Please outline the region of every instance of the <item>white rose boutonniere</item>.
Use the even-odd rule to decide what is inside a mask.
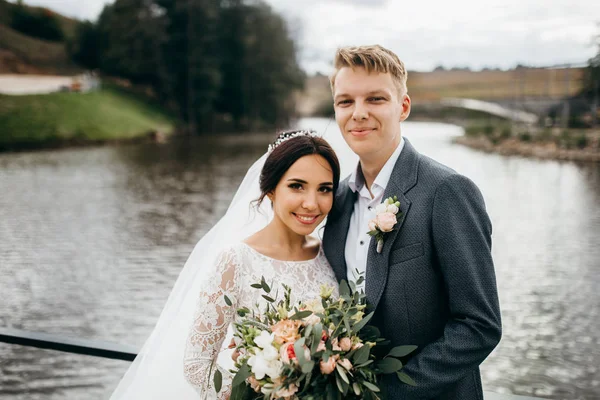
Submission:
[[[369,222],[369,235],[375,237],[377,240],[377,252],[381,253],[383,248],[385,235],[386,234],[394,230],[394,227],[397,223],[397,218],[403,214],[400,211],[400,204],[395,196],[388,198],[376,207],[376,217]]]

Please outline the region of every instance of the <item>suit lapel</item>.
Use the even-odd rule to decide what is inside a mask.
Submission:
[[[367,268],[365,286],[366,295],[370,308],[376,309],[385,288],[387,281],[389,266],[389,258],[392,246],[399,232],[403,225],[410,208],[411,203],[405,195],[417,182],[418,166],[419,153],[412,146],[406,137],[404,147],[395,165],[389,181],[384,192],[383,200],[389,197],[397,196],[402,214],[398,219],[393,231],[388,233],[384,237],[384,245],[381,253],[377,253],[376,249],[377,245],[376,240],[372,239],[370,243],[367,260]]]
[[[351,191],[347,185],[341,184],[340,193],[336,198],[335,211],[328,221],[326,225],[323,242],[325,254],[331,265],[338,281],[347,280],[347,269],[345,257],[345,248],[351,216],[353,211],[356,198],[356,194]]]

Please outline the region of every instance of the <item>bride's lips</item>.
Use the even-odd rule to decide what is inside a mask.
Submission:
[[[305,225],[311,225],[315,223],[319,218],[320,215],[312,215],[300,214],[292,213],[297,220],[301,223]]]
[[[349,130],[350,134],[356,137],[362,137],[366,136],[377,129],[373,128],[354,128],[356,129],[351,129]]]

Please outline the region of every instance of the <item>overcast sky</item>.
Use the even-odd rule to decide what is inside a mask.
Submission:
[[[338,46],[376,43],[386,46],[397,53],[410,70],[430,70],[439,64],[447,67],[466,66],[477,69],[487,66],[492,67],[510,68],[518,63],[543,66],[564,63],[586,62],[598,50],[592,46],[592,37],[600,32],[600,0],[467,0],[437,1],[415,0],[411,1],[391,0],[265,0],[288,20],[301,48],[301,64],[308,73],[330,71],[332,54]],[[105,4],[113,0],[24,0],[27,4],[44,6],[66,15],[82,19],[96,19]]]

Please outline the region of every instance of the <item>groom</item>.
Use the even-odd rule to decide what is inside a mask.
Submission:
[[[401,383],[394,374],[384,377],[383,388],[390,399],[428,399],[481,400],[483,396],[479,366],[499,342],[501,335],[500,313],[491,248],[492,228],[480,190],[469,179],[421,154],[402,136],[400,123],[408,117],[411,107],[406,85],[407,74],[403,64],[394,53],[380,46],[340,48],[335,57],[335,71],[331,78],[336,120],[347,143],[360,159],[355,171],[341,183],[335,199],[335,207],[325,228],[323,243],[325,253],[339,279],[355,280],[356,271],[366,272],[363,287],[374,316],[371,322],[392,345],[415,344],[419,348],[405,363],[404,371],[417,382],[415,387]],[[387,198],[398,197],[400,211],[393,231],[385,234],[381,252],[377,252],[377,240],[368,235],[369,221],[376,217],[375,208]]]

